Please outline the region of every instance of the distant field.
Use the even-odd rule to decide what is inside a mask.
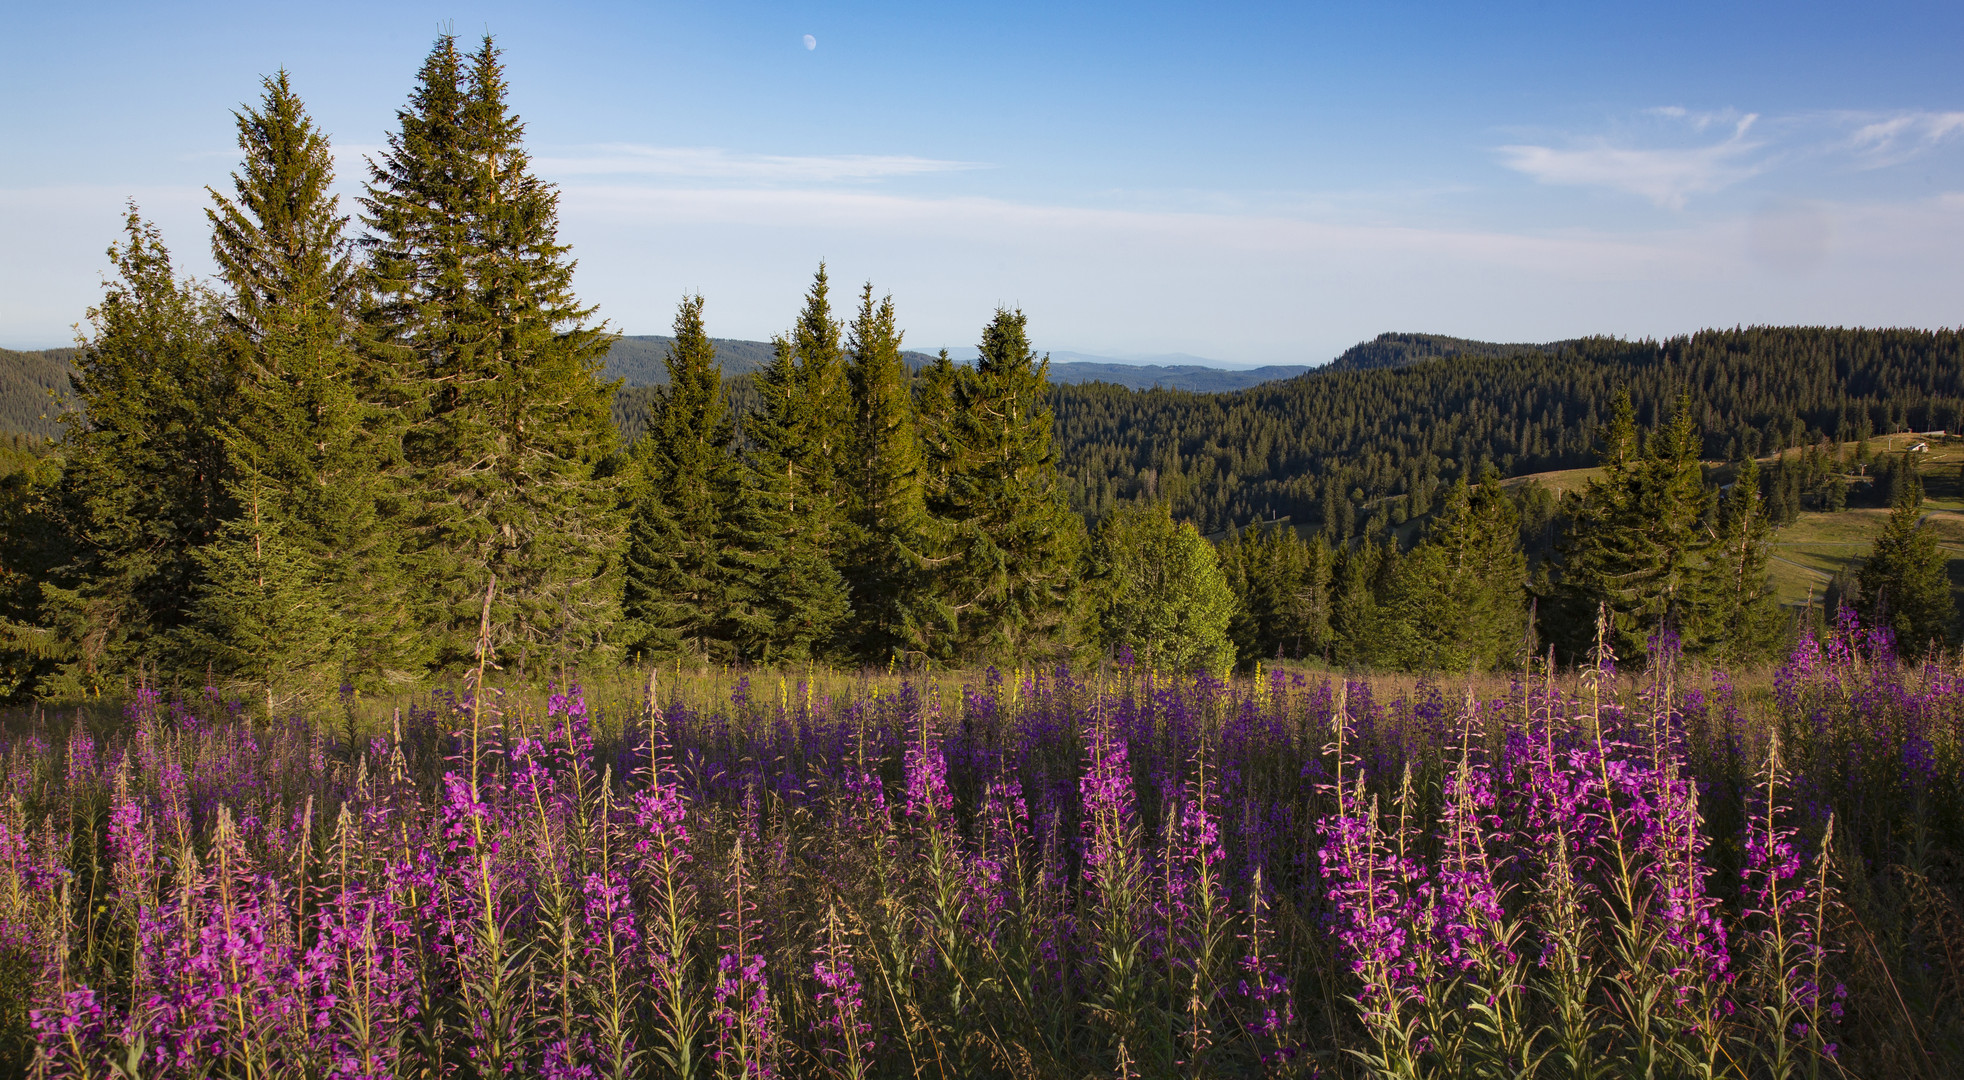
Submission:
[[[1804,604],[1810,595],[1819,598],[1836,572],[1859,565],[1886,521],[1889,511],[1878,509],[1853,509],[1838,513],[1803,513],[1795,524],[1776,533],[1770,574],[1782,605]],[[1964,608],[1964,603],[1964,550],[1964,511],[1934,509],[1924,520],[1936,530],[1945,550],[1950,553],[1949,571],[1954,594]]]
[[[1770,575],[1782,605],[1804,605],[1812,595],[1817,602],[1836,573],[1857,567],[1888,519],[1887,509],[1855,508],[1838,513],[1804,512],[1794,524],[1775,533]],[[1918,434],[1903,433],[1871,438],[1872,454],[1900,453],[1922,443],[1927,448],[1916,455],[1926,488],[1926,522],[1937,531],[1944,548],[1951,553],[1950,575],[1959,609],[1964,611],[1964,437],[1927,438]],[[1537,482],[1559,494],[1578,489],[1603,472],[1599,467],[1538,473],[1507,480],[1509,487]],[[1851,487],[1863,483],[1860,471],[1850,474]],[[1761,457],[1762,467],[1773,465],[1775,456]],[[1720,482],[1729,482],[1729,468],[1720,473]],[[1855,447],[1845,444],[1851,456]]]

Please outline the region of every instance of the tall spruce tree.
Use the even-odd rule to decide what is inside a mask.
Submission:
[[[78,658],[77,640],[62,640],[48,623],[49,607],[43,590],[61,584],[58,571],[74,559],[74,544],[64,524],[59,501],[63,462],[55,454],[46,454],[0,478],[0,701],[20,702],[43,692],[50,677],[56,675],[63,664]]]
[[[199,556],[204,575],[187,644],[223,675],[243,677],[266,703],[317,694],[344,680],[368,688],[405,676],[416,665],[393,534],[377,513],[393,458],[393,413],[376,405],[377,382],[358,350],[361,289],[332,186],[332,153],[282,71],[265,80],[261,106],[236,113],[243,170],[233,175],[235,199],[212,191],[213,257],[228,291],[221,306],[224,348],[239,375],[236,399],[221,427],[238,514]]]
[[[965,369],[954,363],[945,347],[939,351],[934,361],[916,374],[914,381],[914,410],[922,454],[921,470],[923,497],[932,514],[948,510],[950,479],[958,456],[956,395]]]
[[[270,720],[280,710],[319,695],[322,670],[337,660],[347,643],[317,558],[285,535],[282,522],[263,513],[266,507],[278,504],[278,493],[265,486],[263,477],[249,476],[233,484],[234,497],[242,500],[240,515],[222,525],[212,542],[193,553],[200,571],[191,622],[182,638],[193,656],[207,660],[213,672],[263,706],[263,715]]]
[[[1609,609],[1612,646],[1627,661],[1643,655],[1650,637],[1665,627],[1682,635],[1709,624],[1708,550],[1713,538],[1705,522],[1712,497],[1704,482],[1699,454],[1701,441],[1690,398],[1681,398],[1670,423],[1645,439],[1638,431],[1630,398],[1622,392],[1602,435],[1601,476],[1564,501],[1570,523],[1560,546],[1562,562],[1554,622],[1555,637],[1570,658],[1581,658],[1593,642],[1595,614],[1601,604]]]
[[[930,656],[934,641],[945,639],[954,626],[950,613],[930,589],[929,575],[938,549],[938,531],[927,511],[923,453],[911,389],[911,375],[901,354],[902,337],[890,295],[875,305],[871,283],[866,284],[850,334],[846,375],[852,409],[849,440],[842,470],[850,538],[844,567],[854,614],[850,629],[853,651],[863,659],[915,661]]]
[[[1762,493],[1758,462],[1749,456],[1743,460],[1731,488],[1720,505],[1719,534],[1711,549],[1709,623],[1702,633],[1715,657],[1729,663],[1761,661],[1775,656],[1785,638],[1787,622],[1776,603],[1768,572],[1772,520]]]
[[[1883,532],[1877,538],[1857,577],[1857,610],[1867,625],[1892,628],[1900,651],[1913,657],[1934,645],[1945,645],[1951,636],[1954,611],[1948,568],[1948,556],[1939,545],[1936,534],[1923,519],[1924,490],[1912,463],[1905,460],[1897,481],[1892,511]]]
[[[845,460],[851,433],[851,405],[843,341],[845,326],[832,312],[826,268],[821,261],[789,341],[795,355],[800,404],[795,463],[802,475],[801,482],[821,509],[816,521],[827,530],[836,528],[846,497],[840,489],[840,464]]]
[[[1084,541],[1084,524],[1066,503],[1052,448],[1052,415],[1047,404],[1047,358],[1041,360],[1029,346],[1026,316],[1000,308],[982,335],[976,369],[959,374],[954,387],[945,516],[953,525],[955,558],[942,569],[944,587],[958,621],[958,649],[966,658],[1057,655],[1074,646],[1081,616],[1073,590]]]
[[[960,554],[956,544],[957,530],[952,516],[958,511],[950,494],[959,456],[957,395],[964,377],[973,373],[954,362],[944,347],[932,362],[915,374],[913,390],[914,410],[922,457],[920,473],[923,500],[936,543],[927,561],[926,606],[935,616],[922,626],[922,650],[926,658],[939,662],[956,659],[960,643],[959,611],[961,606],[956,569]]]
[[[598,378],[610,338],[571,292],[574,265],[556,237],[557,191],[531,175],[520,121],[509,111],[505,75],[492,39],[466,58],[446,35],[439,39],[371,177],[363,204],[378,300],[371,316],[419,413],[403,442],[419,504],[409,539],[413,565],[425,587],[421,605],[440,637],[440,662],[459,662],[470,656],[481,598],[495,576],[494,646],[522,669],[607,652],[620,601],[617,500],[603,468],[615,448],[609,385]]]
[[[804,660],[829,642],[848,611],[847,585],[830,558],[841,532],[831,489],[837,489],[835,463],[823,452],[814,427],[818,405],[798,363],[795,339],[777,338],[772,364],[757,378],[758,406],[744,421],[746,450],[737,485],[727,495],[725,550],[735,571],[729,596],[738,652],[747,659],[767,662]],[[815,299],[823,305],[822,272]]]
[[[624,592],[625,644],[631,655],[652,658],[684,654],[710,660],[734,659],[738,649],[728,617],[732,579],[739,571],[725,545],[738,464],[732,456],[734,433],[712,344],[704,328],[701,296],[684,297],[674,323],[674,339],[666,359],[669,381],[651,407],[646,430],[632,447]]]
[[[1371,664],[1378,659],[1382,616],[1376,598],[1383,590],[1382,585],[1395,571],[1399,552],[1394,541],[1381,546],[1367,538],[1354,544],[1337,547],[1332,569],[1330,603],[1331,658],[1345,667],[1354,668]]]
[[[135,668],[154,673],[178,663],[174,636],[184,626],[200,572],[196,554],[234,514],[229,457],[218,434],[236,395],[237,374],[217,347],[213,298],[196,283],[175,279],[170,256],[157,230],[131,206],[125,220],[125,240],[108,251],[118,275],[88,314],[90,334],[82,344],[73,386],[80,410],[65,417],[64,469],[58,498],[73,557],[41,585],[45,624],[67,657],[38,689],[45,696],[77,696],[104,688],[109,677]]]

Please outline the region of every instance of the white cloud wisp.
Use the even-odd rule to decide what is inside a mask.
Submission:
[[[1738,119],[1730,135],[1719,143],[1689,148],[1641,148],[1616,145],[1602,138],[1572,149],[1535,145],[1511,145],[1498,148],[1504,164],[1545,184],[1603,187],[1638,195],[1666,208],[1681,209],[1689,196],[1718,191],[1755,176],[1765,168],[1764,162],[1756,159],[1766,143],[1749,139],[1747,135],[1759,116],[1750,114]],[[1682,109],[1659,112],[1674,119],[1688,119]],[[1704,123],[1693,123],[1694,128],[1703,129]]]

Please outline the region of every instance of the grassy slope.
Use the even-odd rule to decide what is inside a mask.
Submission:
[[[1769,572],[1782,605],[1802,605],[1811,594],[1817,601],[1836,573],[1859,566],[1887,519],[1888,509],[1854,508],[1839,513],[1803,512],[1793,524],[1776,532]],[[1964,612],[1964,437],[1929,442],[1927,451],[1917,456],[1927,492],[1927,521],[1951,556],[1949,570],[1959,610]],[[1592,468],[1542,473],[1511,479],[1508,484],[1540,483],[1559,493],[1579,489],[1602,471]],[[1872,438],[1870,445],[1874,454],[1899,453],[1926,440],[1920,435],[1900,434]],[[1773,464],[1773,457],[1761,458],[1762,467]],[[1853,443],[1846,448],[1852,457]]]

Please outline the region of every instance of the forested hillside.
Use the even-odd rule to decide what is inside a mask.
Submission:
[[[666,360],[674,338],[663,335],[634,335],[616,338],[606,355],[603,378],[622,380],[624,388],[632,388],[663,385],[667,382]],[[770,343],[732,339],[713,338],[718,364],[725,378],[755,372],[769,365],[772,356]]]
[[[1324,371],[1355,371],[1402,367],[1432,359],[1460,356],[1471,357],[1496,357],[1552,351],[1570,343],[1564,342],[1547,345],[1493,343],[1433,334],[1391,332],[1351,347],[1325,367]]]
[[[1233,394],[1207,395],[1165,391],[1131,392],[1107,386],[1059,386],[1052,390],[1061,456],[1076,507],[1094,517],[1123,499],[1158,496],[1209,533],[1277,515],[1325,526],[1340,539],[1432,510],[1442,483],[1492,467],[1504,475],[1589,465],[1596,433],[1617,390],[1628,389],[1642,424],[1657,424],[1680,394],[1690,392],[1698,403],[1702,457],[1721,460],[1867,433],[1956,427],[1964,415],[1964,336],[1956,331],[1752,328],[1702,332],[1658,342],[1586,339],[1551,350],[1489,357],[1463,355],[1394,369],[1319,372]]]
[[[69,377],[74,371],[75,348],[33,351],[0,350],[0,433],[51,439],[61,432],[57,420],[69,395]]]

